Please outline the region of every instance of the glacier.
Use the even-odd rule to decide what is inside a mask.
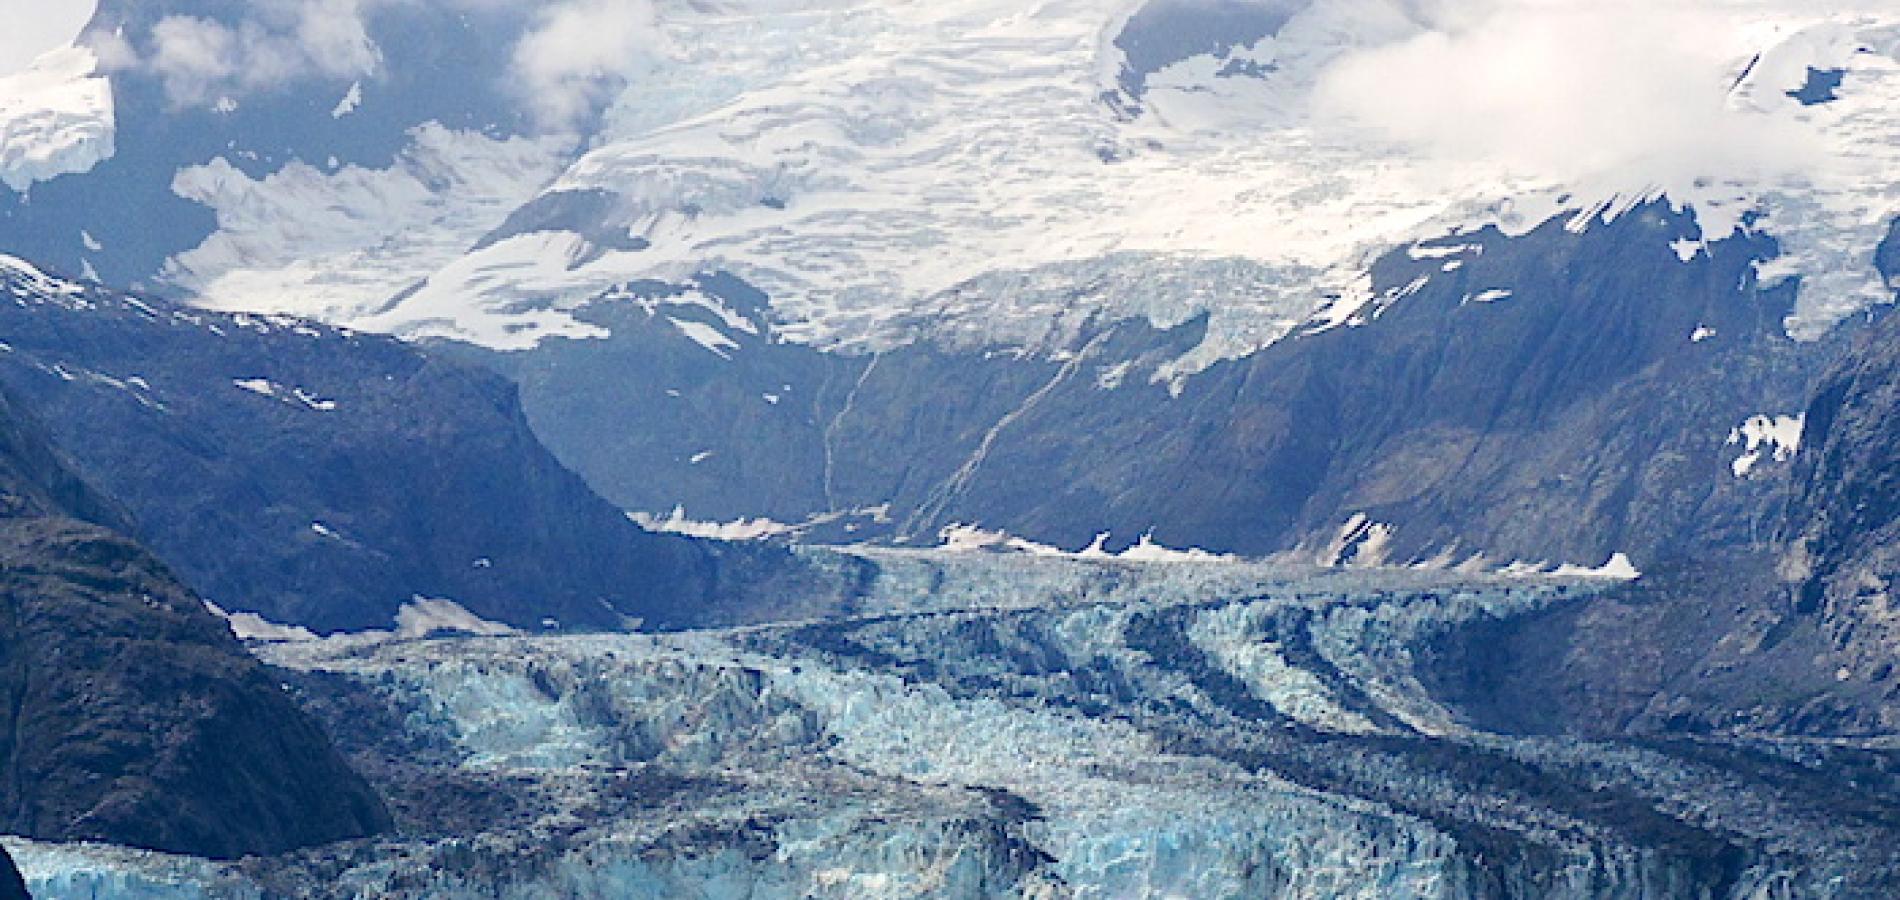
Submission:
[[[190,292],[201,307],[236,311],[288,312],[337,322],[361,315],[363,303],[387,301],[409,287],[416,267],[447,263],[500,223],[557,172],[564,142],[558,139],[500,138],[430,122],[414,129],[394,165],[381,169],[323,161],[296,161],[258,178],[224,157],[178,171],[171,186],[173,193],[218,211],[218,230],[201,244],[169,260],[164,279]],[[258,301],[258,297],[295,297],[296,302]]]
[[[1434,699],[1422,676],[1433,636],[1462,622],[1520,614],[1594,595],[1614,582],[1551,576],[1475,576],[1407,570],[1324,570],[1242,562],[1150,562],[974,552],[868,550],[882,565],[861,609],[848,618],[685,633],[310,641],[253,645],[393,802],[401,829],[391,837],[227,864],[102,846],[5,841],[39,898],[327,896],[338,897],[1129,897],[1854,896],[1893,871],[1892,833],[1872,820],[1826,815],[1830,801],[1692,747],[1487,734]],[[1766,759],[1803,750],[1755,747],[1741,735],[1720,746]]]
[[[1874,5],[1721,0],[1722,28],[1708,35],[1688,77],[1731,86],[1700,113],[1771,144],[1787,136],[1814,156],[1799,172],[1757,171],[1747,159],[1623,159],[1600,170],[1550,172],[1507,158],[1456,159],[1338,121],[1323,92],[1341,61],[1434,39],[1436,26],[1396,0],[1340,0],[1292,5],[1258,41],[1166,61],[1140,78],[1140,97],[1125,97],[1129,58],[1117,38],[1145,5],[1121,0],[1064,0],[1025,8],[992,0],[947,3],[771,2],[653,4],[665,51],[608,101],[597,131],[578,149],[551,147],[535,164],[474,170],[507,190],[478,191],[454,220],[495,229],[463,246],[382,246],[415,213],[361,206],[359,179],[289,170],[247,191],[211,190],[217,166],[182,174],[178,190],[218,210],[222,228],[205,246],[179,257],[173,277],[221,305],[261,306],[384,331],[522,349],[547,339],[600,336],[577,312],[633,281],[681,282],[699,272],[729,271],[765,291],[788,339],[861,353],[920,338],[1046,348],[1086,317],[1144,318],[1162,328],[1208,313],[1205,342],[1157,378],[1173,379],[1278,341],[1320,311],[1337,322],[1374,257],[1391,248],[1496,224],[1517,235],[1557,216],[1582,229],[1661,197],[1697,215],[1703,245],[1738,231],[1765,230],[1782,243],[1780,267],[1807,280],[1788,331],[1804,338],[1891,296],[1864,257],[1900,206],[1899,153],[1884,137],[1900,125],[1900,22]],[[380,226],[307,234],[275,226],[336,205]],[[1836,97],[1814,105],[1795,98],[1810,69],[1842,72]],[[314,276],[335,267],[315,260],[348,260],[349,281]],[[274,251],[247,249],[269,236]]]
[[[134,6],[111,4],[98,29],[0,86],[0,179],[19,192],[56,177],[70,183],[39,210],[16,209],[16,247],[69,272],[159,288],[219,309],[299,314],[365,330],[461,339],[504,351],[607,335],[588,308],[627,300],[630,285],[726,271],[766,293],[776,334],[853,355],[920,340],[1049,354],[1089,320],[1141,319],[1163,329],[1207,315],[1202,342],[1145,375],[1170,384],[1315,326],[1363,320],[1366,272],[1382,253],[1496,225],[1516,236],[1556,217],[1584,230],[1661,198],[1694,213],[1699,234],[1669,236],[1684,264],[1735,231],[1773,235],[1782,253],[1762,274],[1802,281],[1787,332],[1807,340],[1892,296],[1867,256],[1900,208],[1900,152],[1886,137],[1900,127],[1900,20],[1877,0],[1708,0],[1692,34],[1662,14],[1631,19],[1634,46],[1656,55],[1657,81],[1631,93],[1649,123],[1673,103],[1735,138],[1701,156],[1603,154],[1628,136],[1607,130],[1571,156],[1604,164],[1545,167],[1485,148],[1452,155],[1344,116],[1332,88],[1351,64],[1433,46],[1492,46],[1403,0],[1209,4],[1230,36],[1212,41],[1190,5],[1167,0],[1058,0],[1027,8],[1000,0],[746,0],[717,4],[654,0],[651,53],[602,88],[599,110],[580,129],[531,127],[530,103],[510,93],[506,52],[459,57],[431,84],[419,39],[454,16],[409,5],[362,23],[386,68],[233,96],[231,113],[166,108],[150,65],[121,58],[154,24]],[[506,49],[536,17],[483,5],[481,43]],[[1798,148],[1799,166],[1759,167],[1756,146]],[[1554,103],[1547,115],[1568,135],[1597,120]],[[1627,72],[1565,80],[1565,100],[1597,81],[1629,90]],[[1480,130],[1459,145],[1520,142],[1526,134]],[[1544,6],[1559,24],[1593,6],[1569,0]],[[1826,96],[1803,94],[1811,73],[1833,73]],[[171,227],[146,236],[137,217],[163,216]],[[135,189],[138,204],[99,210]]]

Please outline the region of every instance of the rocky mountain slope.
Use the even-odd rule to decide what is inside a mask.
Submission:
[[[78,471],[125,506],[132,533],[150,545],[191,586],[226,609],[325,631],[390,627],[404,607],[423,601],[452,601],[482,618],[523,628],[617,627],[636,619],[656,625],[744,619],[744,609],[716,609],[755,589],[772,593],[788,608],[848,594],[849,578],[811,570],[783,549],[760,546],[717,547],[682,537],[647,534],[594,494],[541,447],[520,412],[512,385],[488,373],[439,359],[389,338],[349,333],[293,319],[199,312],[67,282],[12,260],[0,272],[0,379],[71,454]]]
[[[1879,700],[1884,728],[1900,722],[1900,671],[1896,671],[1893,649],[1900,638],[1891,591],[1900,569],[1900,500],[1894,479],[1900,470],[1900,444],[1892,427],[1900,402],[1900,327],[1888,321],[1869,334],[1852,355],[1826,375],[1807,414],[1803,453],[1798,458],[1785,532],[1791,544],[1777,572],[1789,586],[1795,612],[1818,620],[1820,630],[1840,659],[1839,680],[1856,683]]]
[[[946,525],[976,524],[1077,551],[1107,532],[1106,549],[1120,550],[1148,535],[1163,545],[1259,555],[1296,551],[1325,562],[1548,561],[1596,565],[1622,552],[1643,565],[1702,548],[1750,544],[1769,538],[1809,383],[1845,338],[1797,343],[1782,331],[1799,286],[1756,275],[1780,251],[1765,235],[1714,242],[1685,262],[1668,245],[1694,233],[1694,219],[1655,203],[1579,232],[1555,222],[1519,238],[1488,230],[1419,243],[1381,258],[1360,298],[1347,298],[1267,349],[1170,381],[1169,366],[1206,334],[1203,319],[1168,330],[1092,317],[1085,302],[1057,289],[1041,296],[1072,311],[1077,327],[1030,354],[999,353],[992,344],[927,341],[868,355],[833,355],[782,339],[768,321],[764,296],[729,274],[670,287],[654,284],[578,313],[614,333],[609,339],[561,340],[490,360],[520,382],[529,419],[555,452],[620,505],[717,523],[763,516],[823,537],[885,536],[931,544]],[[968,302],[982,304],[991,296],[972,285]]]
[[[4,690],[10,699],[4,721],[4,830],[51,840],[92,840],[227,859],[371,835],[389,826],[382,801],[331,748],[328,737],[295,706],[279,685],[233,638],[228,627],[139,547],[95,527],[48,519],[10,519],[0,525],[0,559],[5,565]]]
[[[1774,504],[1752,528],[1758,536],[1744,545],[1694,554],[1648,569],[1642,582],[1585,602],[1462,630],[1436,648],[1447,683],[1464,685],[1454,702],[1487,727],[1544,732],[1597,733],[1718,733],[1755,728],[1811,736],[1888,735],[1900,717],[1900,684],[1895,681],[1893,615],[1888,601],[1896,542],[1892,480],[1900,459],[1889,425],[1900,403],[1895,352],[1900,326],[1890,317],[1869,327],[1819,376],[1803,415],[1788,421],[1799,428],[1799,449],[1772,479]],[[1884,273],[1894,273],[1890,242],[1880,253]]]
[[[0,829],[50,840],[93,840],[222,858],[274,852],[377,833],[391,823],[381,799],[334,750],[328,739],[216,617],[145,550],[96,523],[81,521],[101,508],[23,413],[0,400],[0,491],[8,498],[0,532],[0,692],[7,698],[0,724]]]

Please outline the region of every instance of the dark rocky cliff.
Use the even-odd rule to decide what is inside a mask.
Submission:
[[[1900,602],[1894,594],[1900,571],[1900,323],[1889,317],[1861,340],[1854,353],[1826,374],[1807,410],[1802,449],[1796,461],[1786,524],[1787,548],[1777,573],[1786,581],[1793,612],[1820,631],[1839,665],[1838,680],[1878,699],[1885,727],[1900,725],[1900,661],[1893,649],[1900,644]]]
[[[51,840],[92,840],[220,858],[272,852],[374,834],[390,824],[380,799],[349,767],[264,668],[246,654],[225,625],[136,545],[95,527],[61,519],[7,519],[0,526],[0,687],[8,703],[0,715],[0,808],[5,831]]]
[[[1738,235],[1681,260],[1671,243],[1695,234],[1694,219],[1659,202],[1577,233],[1557,219],[1521,238],[1486,230],[1391,253],[1373,269],[1372,300],[1347,326],[1303,331],[1248,357],[1217,364],[1170,389],[1153,375],[1202,340],[1200,321],[1162,332],[1141,321],[1094,321],[1071,340],[1026,352],[922,340],[873,356],[834,355],[784,341],[771,330],[769,300],[730,276],[706,276],[689,285],[639,285],[582,313],[614,331],[610,340],[552,341],[529,353],[487,358],[519,381],[530,420],[552,449],[617,504],[662,513],[682,504],[692,518],[724,521],[761,515],[792,523],[883,507],[883,536],[928,544],[947,523],[979,524],[1077,550],[1108,530],[1113,551],[1151,532],[1160,543],[1250,554],[1326,549],[1357,516],[1364,527],[1332,548],[1344,560],[1401,562],[1444,555],[1598,564],[1620,551],[1644,564],[1695,548],[1765,542],[1773,533],[1785,463],[1769,456],[1739,476],[1731,433],[1750,417],[1798,414],[1811,379],[1838,342],[1799,345],[1782,334],[1797,284],[1759,282],[1754,265],[1778,252],[1769,238]],[[732,343],[716,353],[683,335],[675,320],[721,331]],[[879,530],[854,519],[860,530],[817,535],[859,538]],[[728,314],[709,312],[701,298],[713,297]],[[1374,522],[1390,535],[1368,543]]]
[[[1773,489],[1773,508],[1760,510],[1749,541],[1694,552],[1648,568],[1643,581],[1602,597],[1521,619],[1486,623],[1449,635],[1439,646],[1437,677],[1445,697],[1485,726],[1544,732],[1762,732],[1832,737],[1886,735],[1900,722],[1899,618],[1892,592],[1900,564],[1900,322],[1889,314],[1815,356],[1826,360],[1806,402],[1799,447],[1790,464],[1760,482]],[[1899,223],[1875,257],[1885,276],[1900,274]]]
[[[129,510],[131,534],[148,545],[191,587],[219,605],[325,631],[389,627],[398,608],[419,597],[454,600],[482,617],[522,627],[614,628],[638,619],[654,626],[746,618],[743,597],[768,595],[787,608],[831,601],[849,590],[849,580],[811,569],[783,548],[723,545],[642,531],[542,448],[522,414],[514,386],[486,371],[455,364],[389,338],[354,334],[293,320],[191,311],[14,272],[0,286],[0,381],[40,418],[82,475]]]
[[[105,507],[69,470],[32,421],[0,396],[0,495],[8,499],[0,518],[0,729],[0,831],[51,840],[92,840],[215,857],[275,852],[377,833],[391,822],[379,797],[349,766],[264,667],[245,652],[226,626],[144,549],[93,521]]]

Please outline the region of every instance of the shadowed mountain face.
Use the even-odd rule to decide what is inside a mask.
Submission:
[[[782,609],[837,597],[850,582],[811,569],[786,550],[759,546],[724,546],[641,530],[544,450],[520,412],[514,386],[490,373],[428,355],[390,338],[353,334],[297,321],[189,311],[14,272],[0,286],[0,326],[11,350],[0,356],[0,381],[41,418],[84,476],[129,509],[134,531],[194,589],[221,606],[325,631],[389,627],[400,608],[420,598],[453,600],[482,617],[526,628],[688,624],[709,619],[743,620],[742,587],[756,587]]]
[[[1150,532],[1159,543],[1257,555],[1303,548],[1330,561],[1547,560],[1596,565],[1622,551],[1642,565],[1699,547],[1750,544],[1773,534],[1786,455],[1731,440],[1748,419],[1799,414],[1810,379],[1838,343],[1797,344],[1782,333],[1795,285],[1759,281],[1754,266],[1777,250],[1759,235],[1716,242],[1686,262],[1670,244],[1696,232],[1693,219],[1658,203],[1576,234],[1557,221],[1519,238],[1488,229],[1390,253],[1373,268],[1368,303],[1336,328],[1309,327],[1249,357],[1221,362],[1171,385],[1155,375],[1202,340],[1201,321],[1161,331],[1140,320],[1090,321],[1069,341],[1031,353],[923,340],[875,355],[831,355],[773,334],[768,299],[731,276],[707,276],[687,285],[636,285],[636,301],[608,300],[580,313],[613,333],[606,340],[553,340],[530,352],[488,357],[520,382],[528,417],[553,450],[617,504],[662,514],[681,504],[693,519],[725,521],[762,515],[790,524],[883,508],[886,522],[815,533],[933,543],[944,525],[970,522],[1077,550],[1107,531],[1114,551]]]
[[[101,496],[70,470],[68,460],[40,434],[41,426],[24,418],[8,397],[0,393],[0,519],[69,517],[109,528],[122,529],[129,527],[129,518],[123,510]]]
[[[1900,723],[1900,666],[1893,655],[1900,633],[1892,591],[1900,566],[1900,321],[1888,315],[1859,334],[1817,378],[1798,425],[1801,440],[1790,465],[1767,480],[1774,503],[1751,530],[1759,539],[1650,566],[1643,581],[1609,594],[1519,618],[1481,623],[1448,635],[1438,647],[1435,674],[1444,695],[1473,721],[1488,727],[1534,732],[1635,733],[1763,731],[1819,736],[1886,736]],[[1884,276],[1900,274],[1900,225],[1876,256]]]
[[[1838,679],[1879,698],[1885,727],[1900,725],[1900,666],[1893,649],[1900,644],[1900,602],[1895,601],[1895,580],[1900,577],[1900,324],[1890,318],[1871,331],[1851,355],[1824,377],[1807,412],[1802,451],[1797,461],[1786,529],[1791,542],[1779,572],[1790,584],[1794,612],[1817,627],[1839,659]]]
[[[1244,61],[1227,59],[1234,49],[1249,47],[1280,30],[1298,9],[1298,4],[1289,0],[1250,3],[1245,0],[1152,0],[1133,13],[1113,42],[1126,56],[1126,64],[1119,76],[1119,85],[1132,101],[1138,103],[1146,90],[1148,78],[1174,64],[1206,53],[1224,61],[1220,77],[1259,73]]]
[[[8,499],[0,525],[0,698],[0,831],[51,840],[94,840],[222,858],[272,852],[374,834],[390,822],[380,798],[349,767],[261,664],[247,654],[222,622],[141,547],[84,518],[111,520],[104,505],[66,467],[32,422],[0,398],[0,494]]]
[[[0,688],[8,699],[0,732],[1,794],[5,831],[51,840],[93,840],[221,858],[280,851],[376,833],[390,824],[380,799],[348,766],[259,663],[248,656],[225,625],[136,545],[95,527],[57,519],[9,519],[0,525],[0,614],[6,625],[0,643]]]

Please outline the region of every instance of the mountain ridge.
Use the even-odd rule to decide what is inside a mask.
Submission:
[[[9,698],[0,718],[0,825],[10,833],[56,840],[93,840],[227,858],[365,837],[390,827],[381,798],[340,757],[324,732],[300,711],[264,667],[244,650],[226,626],[144,549],[104,526],[74,516],[96,516],[99,503],[25,415],[0,391],[0,490],[9,499],[0,521],[0,692]]]

